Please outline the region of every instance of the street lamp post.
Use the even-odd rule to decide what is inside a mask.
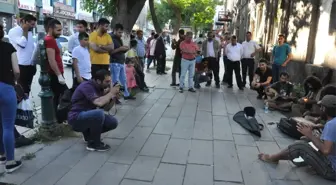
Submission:
[[[53,103],[53,94],[50,88],[50,78],[48,74],[47,63],[46,50],[44,42],[44,38],[45,34],[43,26],[43,19],[42,4],[42,0],[35,0],[36,8],[38,19],[38,38],[39,56],[40,72],[39,83],[41,86],[41,90],[39,94],[38,94],[41,99],[41,116],[42,118],[41,123],[42,128],[48,128],[56,123],[55,113]]]

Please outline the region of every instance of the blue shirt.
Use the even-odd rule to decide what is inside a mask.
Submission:
[[[286,43],[284,43],[284,44],[280,46],[278,45],[274,46],[272,53],[273,53],[274,62],[275,64],[282,65],[286,60],[288,56],[291,52],[291,47]]]
[[[144,39],[140,39],[136,38],[137,43],[137,47],[136,52],[137,50],[137,55],[140,57],[145,57],[146,52],[145,47],[145,43]]]
[[[79,36],[79,32],[78,32],[74,34],[69,38],[68,45],[68,51],[71,52],[72,52],[74,48],[80,45],[78,37]]]
[[[321,136],[321,140],[325,141],[329,141],[333,142],[333,146],[331,154],[328,157],[332,165],[334,170],[336,171],[336,118],[333,118],[333,119],[327,122],[324,128]]]
[[[201,57],[200,55],[196,57],[196,63],[201,63],[202,61],[202,55]]]

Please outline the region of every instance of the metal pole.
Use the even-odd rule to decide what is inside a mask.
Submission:
[[[41,99],[41,109],[42,119],[41,121],[42,127],[47,127],[52,125],[56,123],[55,112],[53,104],[53,94],[50,88],[50,78],[48,74],[47,63],[46,50],[44,42],[45,33],[43,23],[43,19],[42,4],[42,0],[35,0],[38,19],[38,41],[40,57],[39,56],[40,72],[39,83],[41,86],[41,90],[39,94],[38,94]]]

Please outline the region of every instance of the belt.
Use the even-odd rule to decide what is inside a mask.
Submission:
[[[195,58],[191,59],[182,58],[185,60],[191,61],[195,60]]]
[[[244,58],[242,59],[250,60],[254,60],[254,58]]]

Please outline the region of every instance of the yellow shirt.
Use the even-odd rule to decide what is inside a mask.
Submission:
[[[94,43],[97,45],[104,45],[102,46],[108,45],[113,43],[112,39],[110,35],[106,33],[104,35],[100,36],[99,37],[97,31],[95,31],[91,33],[89,37],[89,42]],[[91,49],[90,48],[90,52],[91,64],[93,64],[108,65],[110,62],[110,55],[107,53],[98,53]]]

